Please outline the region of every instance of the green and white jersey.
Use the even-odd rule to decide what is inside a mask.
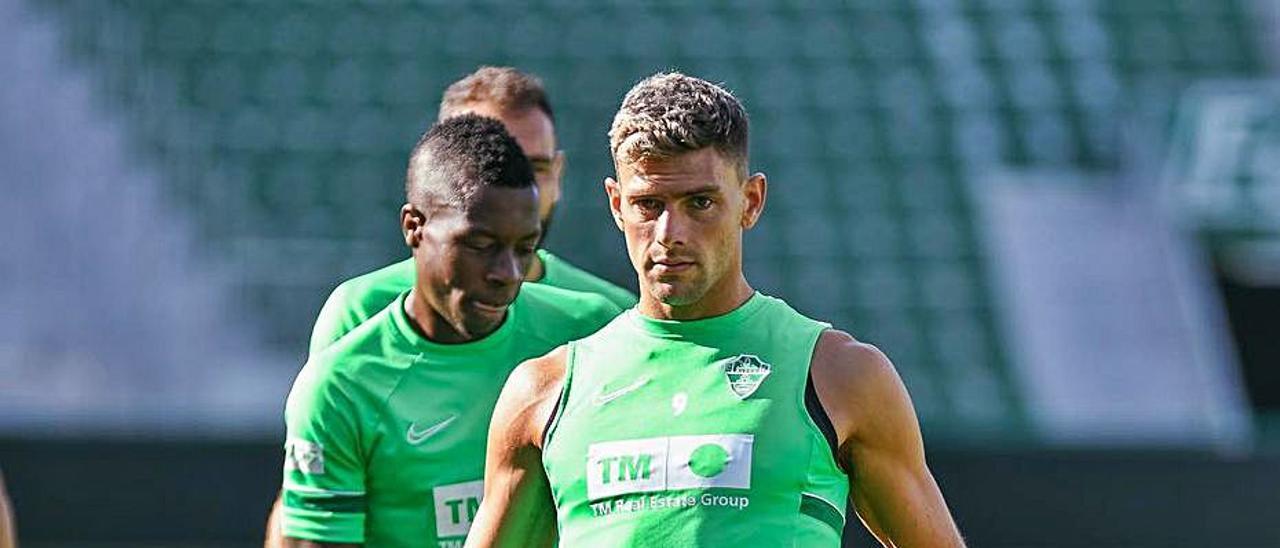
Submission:
[[[314,355],[342,337],[356,326],[384,308],[399,295],[412,287],[416,278],[414,261],[410,258],[343,282],[329,296],[317,317],[310,340],[309,352]],[[544,263],[544,277],[537,284],[600,295],[622,309],[631,308],[636,302],[636,297],[627,290],[572,265],[547,251],[539,249],[537,253]]]
[[[618,308],[601,297],[529,283],[522,288],[501,327],[481,340],[462,344],[438,344],[423,338],[412,326],[404,308],[405,293],[334,344],[312,356],[295,381],[286,406],[287,435],[283,484],[283,531],[286,536],[335,543],[362,543],[378,547],[420,547],[461,546],[480,501],[487,431],[495,402],[508,375],[521,361],[544,354],[570,340],[591,334],[619,313]]]
[[[758,293],[737,309],[723,316],[693,321],[666,321],[647,318],[633,308],[590,337],[569,344],[563,392],[545,439],[543,461],[555,503],[561,546],[664,546],[839,547],[848,493],[848,478],[834,460],[835,434],[809,383],[810,360],[819,335],[830,326],[801,316],[782,301]]]

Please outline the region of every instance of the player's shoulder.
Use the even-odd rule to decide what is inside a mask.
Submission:
[[[900,404],[905,392],[901,379],[894,366],[885,353],[875,346],[858,340],[847,332],[828,328],[820,336],[815,346],[810,369],[814,384],[820,396],[837,393],[840,397],[821,397],[823,401],[836,406],[827,410],[837,415],[857,417],[853,421],[872,420],[880,410]]]
[[[777,324],[781,322],[789,322],[794,324],[827,329],[831,327],[830,323],[811,317],[801,312],[785,300],[759,291],[755,294],[754,299],[760,301],[760,308],[768,313],[767,319],[770,323]]]
[[[518,296],[517,310],[524,320],[521,326],[537,331],[548,331],[555,335],[567,331],[583,336],[593,332],[609,322],[622,311],[619,307],[607,299],[597,294],[565,289],[536,283],[524,283]]]
[[[414,265],[412,259],[407,259],[340,283],[329,295],[317,316],[312,332],[309,350],[313,353],[317,353],[335,342],[383,308],[397,296],[411,287],[414,280]]]
[[[346,280],[337,285],[331,294],[330,299],[337,297],[345,300],[358,299],[372,291],[389,291],[397,294],[409,288],[413,284],[415,273],[413,259],[409,258]]]
[[[564,377],[569,349],[569,344],[564,344],[557,347],[544,355],[528,359],[519,364],[508,378],[507,385],[512,386],[515,391],[529,395],[541,395],[553,388],[558,392],[558,384]]]
[[[376,393],[388,390],[412,361],[413,356],[406,355],[403,360],[389,354],[386,350],[402,347],[395,338],[399,336],[393,324],[393,307],[398,306],[401,301],[396,299],[390,304],[322,350],[311,354],[295,382],[295,387],[304,383],[320,388],[335,385],[347,390],[357,387]]]
[[[600,295],[620,308],[625,309],[634,306],[638,300],[635,294],[624,288],[575,265],[547,250],[541,249],[537,252],[542,259],[546,270],[543,284],[556,287]]]
[[[547,422],[554,412],[563,386],[567,367],[568,345],[561,345],[545,355],[525,360],[514,369],[505,382],[501,397],[494,416],[501,417],[513,428],[517,443],[542,447]]]
[[[568,305],[582,306],[592,308],[601,308],[616,311],[620,309],[607,299],[597,294],[579,290],[570,289],[539,283],[523,283],[521,294],[537,306],[548,306],[558,308],[564,308]]]
[[[874,380],[891,373],[895,375],[892,364],[884,353],[877,347],[872,344],[858,340],[853,335],[841,330],[830,328],[821,333],[815,346],[812,361],[812,368],[825,375],[860,381]]]

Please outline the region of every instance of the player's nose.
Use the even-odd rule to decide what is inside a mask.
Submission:
[[[671,208],[667,208],[661,214],[656,221],[654,228],[654,237],[657,242],[663,246],[668,248],[683,245],[685,242],[684,233],[687,224],[685,219]]]
[[[486,273],[486,280],[491,284],[504,286],[513,285],[523,280],[525,264],[513,248],[497,254],[489,264]]]

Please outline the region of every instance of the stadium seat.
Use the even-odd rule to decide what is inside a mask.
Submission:
[[[600,180],[613,172],[605,139],[611,115],[626,87],[655,70],[681,69],[724,83],[742,97],[753,119],[753,163],[771,176],[770,210],[749,237],[747,272],[767,289],[885,348],[900,366],[928,432],[1018,436],[1025,424],[994,318],[982,250],[963,189],[986,168],[1006,166],[1090,170],[1115,168],[1122,111],[1164,108],[1195,78],[1252,75],[1262,70],[1254,18],[1242,0],[1120,1],[1028,0],[884,0],[824,5],[798,1],[730,0],[692,8],[682,2],[490,1],[475,3],[162,2],[58,0],[41,6],[62,24],[68,61],[93,73],[104,101],[123,106],[130,135],[176,188],[168,194],[197,216],[217,251],[248,241],[283,246],[299,241],[358,243],[388,261],[404,256],[393,225],[406,151],[432,119],[442,86],[482,63],[515,63],[544,77],[554,97],[561,146],[570,157],[563,205],[549,243],[589,268],[624,278],[630,272],[601,198]],[[286,353],[301,352],[314,311],[337,280],[380,266],[303,257],[291,267],[326,275],[246,281],[245,300],[267,318],[260,329]],[[493,17],[520,7],[520,17]]]

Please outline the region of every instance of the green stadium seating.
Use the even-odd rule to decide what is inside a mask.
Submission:
[[[1252,40],[1259,32],[1244,0],[887,0],[835,3],[730,0],[699,4],[660,1],[599,3],[580,0],[449,2],[367,1],[362,3],[213,1],[51,0],[40,4],[63,27],[68,61],[93,73],[106,108],[120,112],[142,157],[164,170],[171,197],[195,217],[211,240],[210,252],[233,264],[243,242],[284,249],[299,242],[330,242],[333,249],[375,249],[351,256],[293,254],[284,266],[308,275],[245,276],[243,296],[276,348],[300,354],[313,315],[332,284],[405,255],[394,225],[405,157],[417,134],[431,122],[441,88],[479,64],[514,64],[543,76],[553,94],[561,144],[570,156],[564,201],[548,245],[584,266],[627,284],[632,274],[603,204],[600,180],[612,172],[605,136],[612,111],[628,86],[657,69],[681,69],[725,84],[741,96],[753,116],[753,164],[771,176],[770,208],[759,229],[748,236],[747,270],[758,286],[887,349],[911,389],[929,436],[949,440],[1026,436],[1029,426],[996,327],[993,298],[965,190],[971,177],[985,167],[1004,165],[1097,171],[1119,167],[1119,124],[1127,112],[1167,106],[1196,78],[1260,74],[1264,64]]]

